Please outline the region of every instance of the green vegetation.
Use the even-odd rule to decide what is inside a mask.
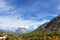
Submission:
[[[35,32],[36,31],[29,33],[21,35],[19,34],[17,35],[7,34],[8,38],[7,36],[6,40],[54,40],[55,39],[56,40],[60,38],[60,32],[54,31],[47,33],[49,32],[41,31],[37,31]]]

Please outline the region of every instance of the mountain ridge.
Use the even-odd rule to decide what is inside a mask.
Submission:
[[[29,33],[31,31],[25,28],[18,28],[15,32],[15,33],[22,34]]]
[[[49,32],[57,31],[57,32],[60,32],[60,15],[52,19],[50,22],[47,22],[38,27],[36,30],[32,31],[31,33],[25,34],[25,37],[27,35],[31,37],[32,35],[40,35],[40,36],[43,35],[44,32],[50,33]],[[51,27],[51,28],[50,27]],[[50,29],[50,30],[49,30]]]
[[[47,32],[47,30],[50,31],[60,31],[60,15],[58,15],[58,16],[54,18],[48,23],[46,27],[45,28]]]

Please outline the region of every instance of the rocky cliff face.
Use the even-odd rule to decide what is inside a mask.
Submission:
[[[54,18],[46,25],[45,29],[48,31],[60,31],[60,15]]]
[[[15,33],[22,34],[29,33],[30,31],[30,30],[23,28],[18,28],[15,32]]]

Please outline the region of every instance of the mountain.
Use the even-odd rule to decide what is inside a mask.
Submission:
[[[50,31],[48,32],[53,31],[60,31],[60,15],[58,15],[58,16],[54,18],[49,22],[47,22],[38,27],[36,30],[45,31]]]
[[[49,22],[47,22],[43,24],[37,28],[38,30],[43,31],[45,30],[45,28]]]
[[[0,32],[8,34],[8,33],[12,33],[13,34],[15,32],[8,30],[4,30],[0,29]]]
[[[29,33],[25,34],[22,35],[23,39],[25,40],[29,38],[32,38],[34,40],[43,40],[39,38],[42,38],[43,32],[44,30],[45,32],[45,28],[49,22],[47,22],[43,24],[33,31]]]
[[[25,37],[29,37],[33,38],[35,35],[37,38],[42,36],[44,33],[45,31],[48,35],[50,33],[47,33],[51,31],[53,35],[53,31],[57,31],[60,32],[60,15],[54,18],[49,22],[47,22],[43,24],[33,31],[27,34],[22,35]],[[39,39],[38,38],[38,40],[39,40]]]
[[[23,34],[31,32],[30,30],[23,28],[19,28],[14,32],[15,31],[6,30],[0,29],[0,32],[8,34],[10,33],[15,34]]]
[[[43,24],[33,31],[31,32],[30,30],[23,28],[19,28],[14,32],[17,34],[22,34],[20,35],[16,35],[16,37],[19,37],[20,39],[20,37],[24,40],[56,40],[54,39],[58,40],[60,37],[60,15],[54,18],[49,22],[47,22]],[[1,31],[3,31],[2,29]],[[14,36],[15,36],[15,35],[14,34]],[[12,38],[13,38],[13,37],[12,36]]]
[[[60,31],[60,15],[58,15],[58,16],[54,18],[48,23],[46,27],[45,26],[46,31]]]
[[[15,33],[22,34],[29,33],[31,31],[25,28],[18,28],[15,32]]]

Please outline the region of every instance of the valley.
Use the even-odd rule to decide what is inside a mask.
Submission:
[[[4,34],[2,31],[0,34],[1,37],[5,35],[7,35],[7,38],[4,40],[60,40],[60,15],[58,15],[58,16],[54,18],[49,22],[47,22],[43,24],[36,29],[34,31],[22,34],[18,34],[19,31],[21,32],[19,28],[19,30],[16,34],[11,34],[13,33]],[[26,30],[28,29],[23,29]]]

